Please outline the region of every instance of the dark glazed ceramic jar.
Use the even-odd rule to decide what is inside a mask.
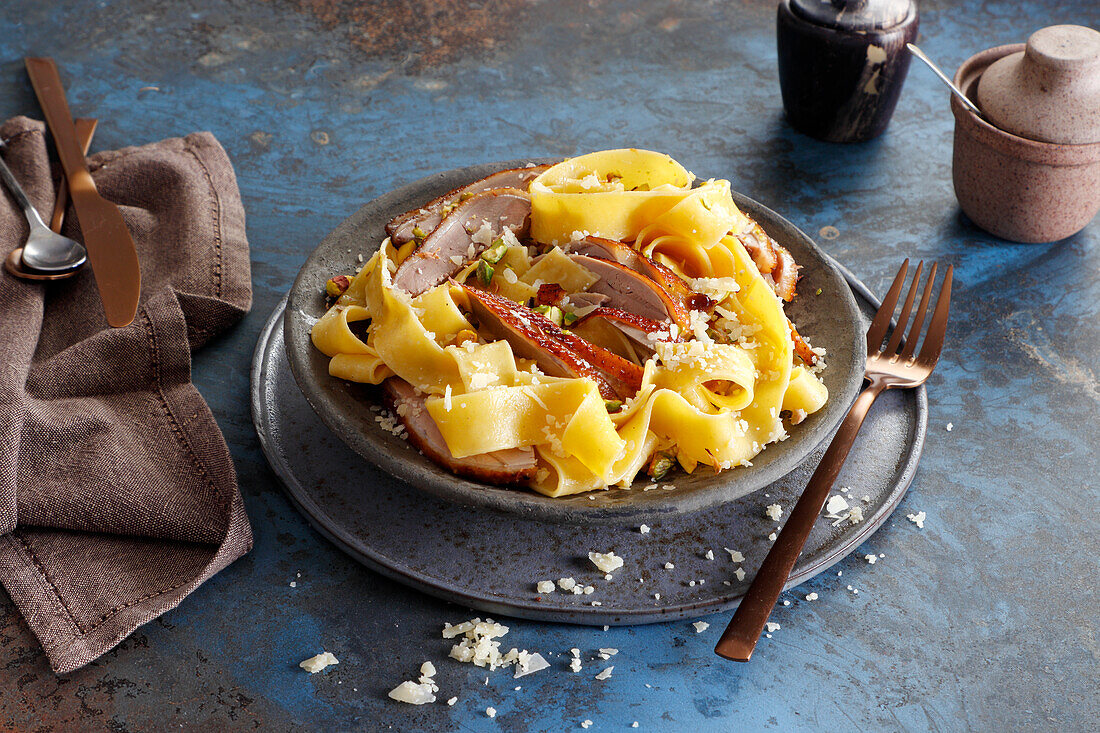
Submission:
[[[832,142],[858,142],[876,137],[884,131],[894,110],[908,69],[910,56],[905,44],[915,38],[918,27],[918,12],[914,0],[780,0],[777,22],[778,68],[783,102],[788,121],[796,129],[815,138]]]

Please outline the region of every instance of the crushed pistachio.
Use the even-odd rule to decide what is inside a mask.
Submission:
[[[476,272],[478,280],[484,285],[487,286],[491,284],[494,273],[494,268],[484,259],[479,260]]]
[[[622,407],[622,402],[618,400],[605,400],[604,402],[606,410],[610,413],[614,413],[620,411]]]
[[[580,319],[576,314],[571,312],[563,313],[563,318],[562,325],[566,326],[570,326],[578,320]]]
[[[325,289],[328,296],[334,298],[338,298],[347,290],[351,283],[349,278],[343,274],[330,278],[326,283]]]
[[[672,468],[673,464],[672,458],[666,454],[658,453],[652,457],[647,469],[647,474],[654,480],[659,480],[665,477]]]
[[[498,238],[492,242],[488,249],[481,253],[480,258],[492,264],[497,264],[503,258],[507,251],[507,247],[504,243],[502,238]]]

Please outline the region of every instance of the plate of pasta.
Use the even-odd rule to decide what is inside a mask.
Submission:
[[[473,166],[430,176],[371,201],[336,230],[309,256],[289,294],[284,329],[288,360],[298,385],[323,422],[354,450],[402,481],[452,501],[557,521],[601,521],[697,510],[741,497],[786,475],[828,437],[848,408],[863,379],[863,327],[855,300],[842,275],[807,236],[775,212],[732,190],[727,179],[699,180],[667,154],[620,148],[557,161],[521,161]]]

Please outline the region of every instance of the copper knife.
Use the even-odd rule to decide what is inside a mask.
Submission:
[[[50,229],[60,234],[69,200],[67,181],[63,175],[57,190],[54,209],[50,221]],[[86,158],[98,122],[96,118],[77,118],[74,122],[79,145]]]
[[[71,199],[80,224],[84,242],[97,284],[107,321],[113,327],[128,326],[135,317],[140,295],[140,269],[135,246],[117,205],[106,200],[98,193],[81,150],[74,125],[56,65],[51,58],[26,58],[25,63],[30,80],[43,111],[68,183]]]

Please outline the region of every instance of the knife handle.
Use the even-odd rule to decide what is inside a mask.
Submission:
[[[57,233],[61,231],[69,199],[67,178],[62,176],[58,187],[55,204],[50,223],[50,229]],[[77,137],[83,154],[86,158],[98,122],[96,118],[76,118],[75,123]]]
[[[56,64],[52,58],[39,58],[27,57],[25,65],[53,138],[57,152],[71,191],[95,189],[82,152]]]

